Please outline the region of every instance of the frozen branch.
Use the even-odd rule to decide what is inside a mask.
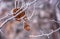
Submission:
[[[29,37],[39,37],[44,36],[48,36],[54,33],[55,32],[59,31],[60,30],[60,26],[58,29],[54,30],[48,34],[44,34],[44,33],[40,35],[29,35]],[[59,21],[52,20],[48,20],[50,21],[60,23]]]
[[[35,11],[35,3],[34,5],[34,11],[33,11],[31,16],[29,17],[28,18],[29,21],[33,16]]]
[[[54,33],[55,32],[59,31],[60,30],[60,26],[59,28],[53,31],[48,34],[44,34],[38,35],[29,35],[29,37],[39,37],[44,36],[48,36]]]
[[[0,17],[0,21],[7,17],[6,15],[5,17],[1,18]]]
[[[0,25],[0,30],[2,28],[4,24],[8,22],[10,20],[14,18],[21,13],[27,9],[28,7],[29,6],[34,3],[36,2],[36,0],[28,4],[25,5],[27,5],[21,12],[10,18],[5,21]],[[20,11],[20,9],[16,11],[16,14],[19,10]]]

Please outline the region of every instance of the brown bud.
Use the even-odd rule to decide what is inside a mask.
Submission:
[[[30,31],[30,27],[28,23],[26,21],[24,24],[24,28],[26,31]]]
[[[19,19],[25,15],[25,12],[22,12],[21,14],[20,11],[22,11],[22,9],[20,11],[18,11],[20,8],[15,8],[15,9],[13,9],[13,16],[15,16],[16,14],[20,13],[20,14],[15,17],[18,22],[18,19]],[[18,11],[18,12],[17,12]],[[16,12],[17,12],[17,13]]]

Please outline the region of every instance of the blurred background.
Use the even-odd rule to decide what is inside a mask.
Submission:
[[[6,23],[4,24],[0,30],[1,30],[0,33],[0,39],[60,39],[60,30],[59,30],[56,32],[55,32],[48,36],[43,36],[45,35],[36,37],[30,37],[28,36],[33,35],[37,36],[35,35],[49,34],[51,32],[59,28],[60,26],[60,0],[37,0],[37,1],[28,7],[25,11],[26,16],[29,17],[32,15],[33,12],[33,15],[30,20],[27,21],[30,26],[31,30],[30,28],[30,31],[27,31],[23,28],[24,24],[22,20],[22,22],[18,21],[15,20],[15,18],[10,20]],[[16,0],[5,0],[0,0],[0,27],[2,23],[6,21],[4,20],[6,20],[13,16],[12,13],[13,15],[12,10],[13,8],[14,10],[15,6],[15,2]],[[35,0],[17,0],[17,1],[18,1],[20,2],[16,4],[20,4],[16,7],[22,8],[20,7],[23,6],[27,4],[28,3],[30,3],[34,1]],[[25,7],[24,6],[24,8],[25,8]]]

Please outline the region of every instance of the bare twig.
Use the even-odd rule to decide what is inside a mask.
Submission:
[[[38,35],[29,35],[29,37],[39,37],[44,36],[48,36],[54,33],[55,32],[59,31],[60,30],[60,26],[58,29],[54,30],[48,34],[44,34]],[[50,20],[49,21],[60,23],[60,21]]]
[[[60,26],[59,28],[53,31],[48,34],[44,34],[38,35],[29,35],[29,37],[39,37],[44,36],[48,36],[54,33],[55,32],[59,31],[60,30]]]

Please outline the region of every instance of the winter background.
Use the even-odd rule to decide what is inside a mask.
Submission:
[[[16,0],[0,0],[0,39],[60,39],[60,0],[17,0],[19,2],[17,3],[17,7],[21,8],[21,7],[24,7],[25,10],[24,9],[26,16],[29,18],[28,23],[30,25],[30,27],[31,28],[30,31],[26,31],[23,27],[24,24],[23,24],[23,21],[21,22],[16,21],[15,18],[12,19],[9,18],[13,17],[12,13],[13,14],[12,9],[14,9],[15,8],[15,2]],[[9,21],[8,19],[10,19]],[[8,20],[8,22],[6,22]],[[28,7],[27,7],[28,6]],[[27,7],[27,8],[26,7]],[[26,9],[25,8],[26,8]]]

